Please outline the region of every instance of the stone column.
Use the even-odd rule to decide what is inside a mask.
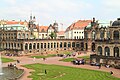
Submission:
[[[110,56],[114,56],[114,51],[113,46],[110,46]]]

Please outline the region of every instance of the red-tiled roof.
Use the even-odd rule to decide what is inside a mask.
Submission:
[[[19,24],[23,25],[27,23],[28,25],[28,22],[18,21],[6,21],[7,26],[8,25]]]
[[[83,29],[90,23],[91,23],[92,20],[78,20],[78,21],[70,25],[66,30],[67,31],[75,29]]]
[[[37,28],[39,31],[40,32],[47,32],[48,28],[48,26],[37,26]]]
[[[59,30],[58,35],[64,35],[65,31],[60,31]]]

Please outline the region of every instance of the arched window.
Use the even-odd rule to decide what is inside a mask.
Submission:
[[[72,47],[75,47],[75,42],[72,42]]]
[[[114,31],[113,35],[114,33],[114,38],[115,40],[119,40],[119,31]]]
[[[62,48],[62,42],[60,42],[60,48]]]
[[[83,52],[84,48],[84,42],[81,42],[81,49]]]
[[[44,43],[44,48],[46,48],[46,43]]]
[[[106,56],[110,56],[110,51],[109,47],[105,47],[104,51],[105,49],[104,54]]]
[[[28,48],[28,44],[26,42],[25,46],[25,50],[29,49]]]
[[[56,48],[56,43],[54,43],[54,48]]]
[[[28,39],[28,34],[26,34],[26,39]]]
[[[76,47],[78,48],[80,46],[78,41],[77,43],[76,41]]]
[[[119,57],[119,48],[118,47],[114,47],[114,57]]]
[[[30,42],[29,47],[29,49],[32,49],[32,44]]]
[[[25,34],[23,32],[22,36],[23,40],[25,38]]]
[[[104,31],[102,31],[104,30],[100,31],[100,39],[104,39]]]
[[[71,43],[69,41],[68,43],[68,47],[71,47]]]
[[[37,49],[39,49],[39,43],[37,43]]]
[[[64,47],[66,47],[67,43],[65,41],[64,43]]]
[[[48,50],[50,47],[50,43],[48,43]]]
[[[92,39],[95,40],[95,31],[92,31]]]
[[[102,55],[102,47],[100,46],[98,46],[98,55]]]
[[[36,49],[36,43],[33,44],[33,49]]]
[[[92,50],[94,53],[95,49],[95,43],[92,43]]]
[[[21,34],[19,33],[18,35],[18,39],[20,39],[21,38]]]

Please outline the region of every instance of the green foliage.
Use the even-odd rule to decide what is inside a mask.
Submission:
[[[120,80],[119,78],[116,78],[110,75],[110,73],[106,72],[92,70],[77,68],[62,66],[53,65],[39,64],[29,64],[31,65],[26,65],[23,67],[27,67],[27,68],[35,70],[36,71],[31,72],[32,75],[28,77],[33,78],[32,80]],[[47,72],[47,74],[45,74],[45,69]]]
[[[67,58],[63,59],[59,60],[59,61],[70,62],[76,59],[74,58]]]
[[[51,32],[51,34],[49,35],[51,38],[52,39],[56,39],[57,36],[55,32]]]
[[[57,55],[55,54],[49,54],[47,55],[43,55],[31,56],[31,58],[35,58],[33,57],[38,58],[43,58],[54,57]]]
[[[4,63],[8,62],[12,62],[15,61],[15,60],[7,58],[3,58],[2,56],[2,62]]]

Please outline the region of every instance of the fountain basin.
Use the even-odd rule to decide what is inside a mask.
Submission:
[[[24,71],[23,69],[12,68],[4,67],[2,68],[2,72],[0,76],[0,80],[15,80],[19,78],[23,75]]]

